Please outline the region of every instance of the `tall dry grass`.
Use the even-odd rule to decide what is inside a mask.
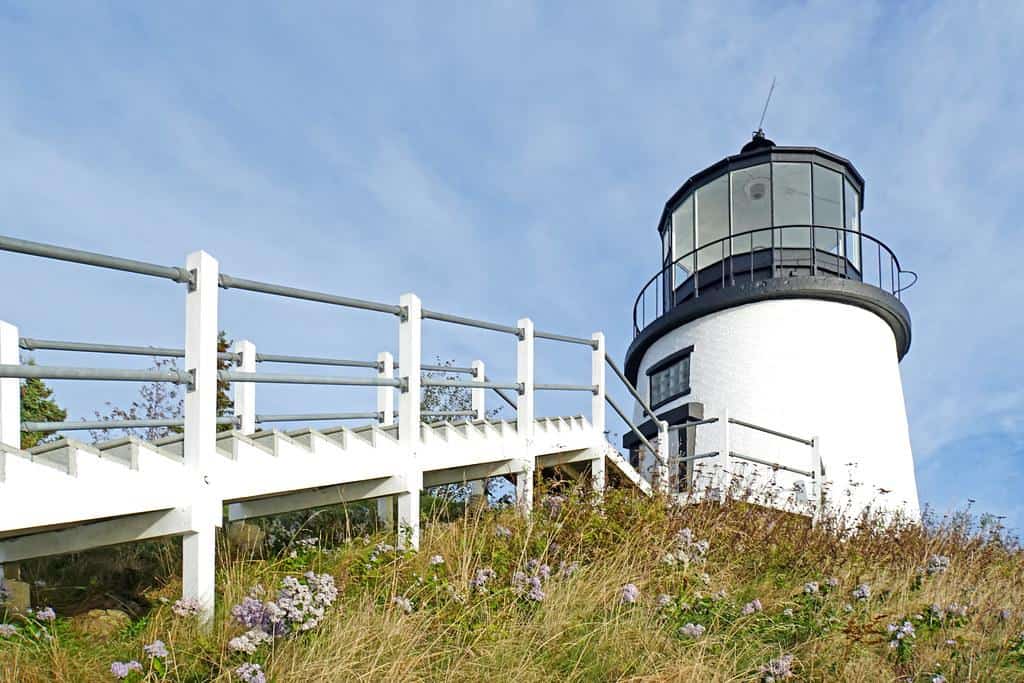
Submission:
[[[1024,555],[996,527],[979,528],[967,514],[918,525],[877,518],[848,523],[830,518],[813,527],[805,519],[737,501],[679,508],[612,490],[600,505],[572,493],[559,505],[540,505],[529,522],[510,511],[473,511],[451,522],[427,524],[419,554],[374,551],[386,537],[358,538],[331,548],[269,558],[221,556],[219,610],[212,632],[204,634],[192,620],[174,616],[159,596],[173,598],[179,588],[173,581],[149,595],[156,606],[117,637],[105,642],[89,641],[61,619],[45,634],[0,639],[0,681],[109,681],[111,660],[143,659],[141,645],[162,638],[170,651],[166,681],[237,680],[231,672],[243,661],[260,662],[271,681],[605,681],[759,681],[768,662],[791,654],[793,680],[810,681],[967,681],[1024,681]],[[269,587],[308,568],[334,575],[341,594],[322,624],[309,633],[276,641],[250,657],[229,651],[227,641],[242,632],[227,612],[256,583]],[[530,600],[511,586],[513,573],[525,570],[530,560],[551,566],[552,577],[542,581],[543,601]],[[709,544],[705,555],[692,545],[671,564],[666,561],[684,527]],[[892,649],[887,625],[908,620],[917,626],[911,646]],[[931,605],[968,605],[967,616],[929,617]],[[469,586],[482,567],[497,572],[484,593]],[[622,602],[622,588],[635,583],[641,597],[631,605]],[[687,622],[707,629],[698,639],[679,635]],[[947,556],[949,569],[927,573],[930,559]],[[870,585],[871,598],[857,601],[851,593],[860,584]],[[397,596],[409,599],[415,608],[408,614],[392,601]],[[757,598],[764,609],[744,615],[743,607]],[[808,581],[819,583],[818,593],[804,593]],[[512,531],[510,539],[495,534],[499,525]],[[571,577],[564,568],[574,563],[580,567]],[[162,680],[151,670],[144,680]],[[445,563],[429,564],[435,554]]]

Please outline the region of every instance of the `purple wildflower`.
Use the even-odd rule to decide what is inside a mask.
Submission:
[[[260,665],[255,663],[245,663],[236,668],[234,672],[239,679],[245,683],[266,683],[266,677]]]
[[[500,525],[495,526],[495,535],[500,538],[510,538],[514,535],[510,528]]]
[[[763,610],[763,605],[759,599],[755,599],[747,604],[742,608],[742,614],[749,615]]]
[[[1007,608],[1002,608],[997,614],[998,621],[1005,622],[1009,621],[1012,617],[1013,613],[1011,609]]]
[[[192,617],[198,615],[200,611],[200,604],[197,599],[189,598],[183,598],[176,601],[172,606],[172,611],[176,616],[183,617]]]
[[[17,633],[18,629],[16,625],[0,623],[0,638],[4,638],[11,637]]]
[[[142,666],[137,660],[132,660],[127,662],[120,662],[116,661],[111,664],[110,670],[116,679],[124,679],[128,677],[132,671],[142,671]]]
[[[470,584],[471,589],[474,589],[482,592],[486,592],[486,584],[492,579],[496,577],[496,573],[492,568],[487,567],[477,570],[473,579],[471,579]]]
[[[51,622],[56,619],[56,613],[52,607],[47,606],[41,609],[37,609],[34,614],[35,620]]]
[[[410,614],[414,611],[414,606],[412,602],[409,598],[402,596],[394,596],[392,599],[392,604],[396,605],[400,609],[406,614]]]
[[[700,624],[687,623],[679,629],[679,634],[684,637],[692,639],[696,639],[701,637],[705,634],[706,630],[704,626]]]
[[[834,588],[838,586],[840,582],[838,578],[833,576],[826,579],[826,585],[831,588]]]
[[[947,679],[941,674],[937,674],[931,678],[931,683],[947,683]]]
[[[902,641],[908,641],[916,637],[916,633],[913,624],[909,621],[903,621],[903,624],[890,623],[887,628],[890,635],[889,647],[894,649],[898,647]]]
[[[430,557],[429,562],[430,565],[433,566],[441,565],[445,563],[443,556],[437,554]]]
[[[792,655],[787,654],[775,659],[771,660],[760,668],[762,683],[774,683],[780,680],[784,680],[792,678],[794,674],[792,670],[793,659]]]
[[[932,555],[929,559],[927,563],[926,571],[928,575],[933,575],[945,573],[948,569],[950,565],[950,559],[948,556],[940,555]]]
[[[162,640],[156,640],[152,643],[144,646],[143,651],[151,658],[166,658],[169,654],[165,644]]]
[[[805,583],[803,590],[804,594],[813,595],[819,593],[819,586],[818,582],[812,581]]]
[[[862,583],[855,588],[852,592],[852,597],[860,601],[868,600],[870,598],[871,592],[870,586],[866,583]]]
[[[662,609],[666,608],[672,604],[673,600],[672,596],[663,593],[658,595],[656,601],[656,605],[658,609]]]
[[[634,583],[626,583],[620,590],[620,602],[624,604],[634,604],[640,597],[640,590]]]
[[[562,561],[559,566],[559,573],[565,578],[570,578],[579,570],[579,562],[574,561],[567,563]]]
[[[553,495],[546,495],[541,502],[542,506],[551,517],[557,517],[561,512],[566,501],[565,496]]]
[[[260,645],[266,642],[273,640],[273,637],[259,629],[252,629],[242,635],[234,638],[228,641],[228,648],[233,651],[248,654],[254,654]]]

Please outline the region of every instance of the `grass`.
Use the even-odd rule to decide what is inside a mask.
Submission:
[[[387,536],[345,536],[358,530],[350,515],[320,515],[315,530],[325,541],[317,548],[291,546],[269,557],[220,555],[218,613],[211,631],[205,634],[192,619],[173,615],[170,604],[181,588],[173,579],[138,588],[132,624],[107,642],[81,636],[66,615],[49,624],[21,623],[17,635],[0,639],[0,681],[111,681],[110,662],[137,659],[145,670],[126,680],[217,681],[239,680],[233,672],[243,662],[260,663],[270,681],[482,681],[503,679],[521,681],[761,681],[768,663],[790,655],[792,676],[775,680],[856,681],[1024,681],[1024,554],[996,528],[975,525],[967,514],[919,525],[862,519],[853,527],[828,519],[812,528],[805,519],[737,502],[680,507],[611,490],[600,505],[577,494],[547,500],[527,523],[512,510],[473,511],[425,526],[421,551],[404,555],[379,546]],[[244,631],[229,613],[256,583],[269,588],[308,570],[333,576],[340,593],[316,629],[266,644],[251,656],[229,650],[228,641]],[[132,554],[130,585],[138,584],[139,567],[173,577],[175,553],[158,546],[145,561]],[[532,600],[513,585],[515,572],[544,574],[538,565],[549,565],[551,578],[539,578],[544,600]],[[51,564],[28,565],[25,570],[69,581],[74,564]],[[143,655],[142,646],[157,639],[165,642],[170,655],[156,667]],[[887,626],[910,621],[916,633],[893,648]],[[53,584],[42,595],[65,599],[60,615],[74,612],[72,592]],[[470,583],[484,567],[496,572],[481,591]],[[679,632],[687,623],[705,626],[704,635],[690,639]],[[624,585],[636,585],[640,597],[632,604],[622,602]],[[858,601],[851,593],[860,584],[868,584],[871,597]],[[393,602],[395,596],[412,601],[411,614]],[[818,582],[818,591],[804,592],[807,582]],[[757,598],[763,609],[743,608]],[[500,526],[512,531],[508,538],[495,532]]]

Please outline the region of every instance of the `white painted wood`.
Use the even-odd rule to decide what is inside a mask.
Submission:
[[[422,301],[414,294],[408,293],[401,296],[400,303],[403,313],[399,326],[399,367],[403,384],[399,401],[399,447],[407,469],[406,480],[409,487],[407,491],[398,495],[396,503],[399,548],[418,549],[420,537],[419,503],[422,474],[417,465],[421,444],[421,415]]]
[[[377,390],[377,410],[380,415],[380,423],[386,426],[394,425],[394,387],[379,386]],[[395,500],[390,496],[385,496],[376,501],[378,523],[389,530],[394,528],[394,510]],[[378,354],[377,360],[380,365],[378,377],[390,379],[394,377],[394,359],[391,353],[385,351]]]
[[[21,439],[20,428],[20,381],[16,378],[1,378],[0,383],[0,443],[16,448],[20,448]],[[0,364],[15,365],[19,364],[19,332],[17,327],[7,322],[0,321]]]
[[[525,443],[525,447],[529,450],[532,445],[535,426],[534,416],[535,408],[534,397],[535,343],[533,322],[529,319],[524,318],[517,321],[517,326],[521,331],[521,337],[517,343],[517,372],[516,381],[522,386],[517,403],[517,428]]]
[[[475,388],[471,390],[471,405],[475,415],[474,419],[479,420],[486,420],[486,389],[482,388]],[[485,363],[481,360],[474,360],[472,364],[473,374],[473,380],[479,382],[485,381]]]
[[[204,622],[212,621],[214,606],[214,548],[215,528],[221,524],[221,500],[214,495],[215,481],[211,472],[214,459],[219,457],[216,450],[216,418],[219,263],[210,255],[202,251],[189,254],[185,268],[195,273],[195,284],[186,295],[185,368],[194,375],[194,385],[186,394],[184,402],[185,424],[183,446],[183,459],[194,488],[191,495],[194,529],[183,541],[183,589],[185,598],[197,600],[201,608],[201,617]]]
[[[607,364],[605,358],[606,350],[604,333],[596,332],[591,336],[596,345],[591,354],[592,365],[591,384],[598,388],[592,397],[591,414],[591,422],[596,432],[603,436],[605,431],[606,391],[606,370]]]
[[[234,413],[240,421],[237,429],[244,434],[253,434],[256,430],[256,383],[250,382],[232,382]],[[242,355],[238,367],[241,372],[256,373],[256,349],[255,344],[247,340],[239,340],[234,345],[234,352]]]

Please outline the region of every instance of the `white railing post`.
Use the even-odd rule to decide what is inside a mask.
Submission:
[[[244,434],[249,435],[256,431],[256,384],[252,382],[232,382],[234,413],[238,422],[237,428]],[[237,365],[241,372],[256,373],[256,349],[255,344],[247,340],[239,340],[234,345],[234,352],[240,355]]]
[[[0,382],[0,443],[15,448],[20,448],[21,443],[20,422],[20,382],[18,378],[2,378]],[[19,338],[18,328],[12,324],[0,320],[0,364],[11,365],[16,365],[20,363]]]
[[[471,407],[474,412],[474,420],[486,420],[486,389],[481,387],[471,389]],[[475,508],[485,504],[486,480],[475,480],[469,482],[470,492],[470,507]],[[485,381],[485,363],[481,360],[474,360],[472,364],[473,374],[473,381],[481,383]]]
[[[670,489],[669,472],[668,466],[669,458],[669,426],[667,421],[659,420],[657,424],[659,430],[658,435],[656,471],[657,489],[661,494],[668,494]]]
[[[603,442],[606,425],[606,362],[605,357],[606,353],[605,338],[602,332],[595,332],[592,336],[594,347],[592,351],[592,375],[591,384],[597,388],[592,396],[591,419],[592,425],[600,439],[599,443]]]
[[[534,387],[534,325],[530,319],[524,318],[517,321],[517,326],[520,330],[520,338],[517,344],[517,383],[521,386],[517,405],[517,431],[524,445],[526,465],[525,471],[516,475],[517,502],[522,512],[529,514],[533,506],[533,487],[535,464],[534,441],[535,418]]]
[[[394,388],[389,386],[378,386],[376,393],[376,408],[379,415],[379,421],[382,426],[390,426],[394,424]],[[394,528],[394,498],[390,496],[377,498],[377,519],[379,524],[385,528],[390,529]],[[392,379],[394,375],[394,359],[391,352],[379,352],[377,358],[378,364],[378,378]]]
[[[811,440],[811,476],[810,495],[813,514],[812,519],[816,521],[821,511],[822,506],[823,484],[822,466],[820,437],[815,436]]]
[[[719,454],[717,459],[718,469],[718,477],[720,492],[720,500],[724,502],[726,498],[730,482],[729,470],[731,447],[729,413],[728,409],[722,408],[719,418],[719,423],[721,427],[721,438],[719,446]]]
[[[473,419],[482,420],[486,419],[486,412],[485,403],[486,399],[485,388],[481,387],[471,389],[471,407],[475,414]],[[481,383],[485,381],[485,363],[481,360],[475,360],[472,362],[473,376],[473,381]]]
[[[422,476],[417,457],[421,435],[421,390],[422,310],[421,301],[415,294],[407,293],[400,297],[402,312],[399,333],[399,369],[403,384],[399,401],[399,443],[407,462],[407,491],[398,495],[397,506],[398,510],[399,544],[401,548],[418,549],[420,531],[419,504]]]
[[[183,597],[199,602],[201,620],[209,625],[213,617],[215,593],[215,531],[222,519],[221,500],[216,494],[216,482],[210,481],[210,460],[216,456],[218,309],[218,262],[207,253],[200,251],[188,255],[186,266],[196,279],[186,295],[185,367],[193,376],[192,385],[186,393],[184,404],[185,418],[183,452],[184,466],[192,478],[195,487],[192,502],[192,530],[183,537]]]

